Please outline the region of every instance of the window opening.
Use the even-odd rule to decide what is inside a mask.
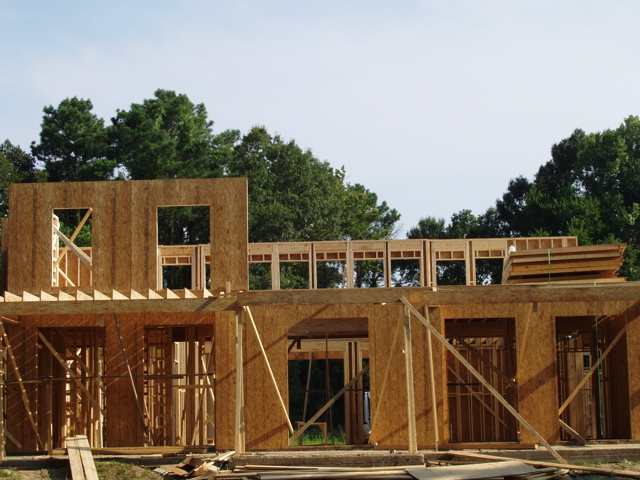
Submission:
[[[466,277],[465,260],[447,260],[445,261],[436,261],[436,281],[437,285],[466,285]]]
[[[180,289],[185,288],[198,290],[210,287],[210,271],[208,267],[210,262],[210,206],[176,206],[158,207],[157,216],[159,260],[158,271],[159,283],[158,288]]]
[[[354,262],[354,288],[363,288],[384,287],[384,260],[360,260]]]
[[[52,213],[52,275],[51,286],[56,287],[76,287],[92,285],[92,271],[93,267],[92,260],[92,208],[83,208],[81,209],[54,209]]]
[[[475,261],[476,284],[479,285],[502,284],[502,273],[504,260],[501,258],[484,259],[478,258]]]

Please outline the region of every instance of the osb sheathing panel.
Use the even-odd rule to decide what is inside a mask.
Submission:
[[[629,405],[631,433],[631,441],[640,441],[640,375],[637,374],[640,369],[640,302],[630,303],[624,313],[624,317],[626,321],[627,359],[629,390]]]
[[[8,290],[13,293],[51,291],[51,217],[54,209],[69,208],[92,208],[92,238],[93,288],[106,293],[113,289],[126,292],[132,289],[140,291],[157,288],[157,208],[161,206],[210,205],[211,259],[211,288],[215,291],[223,291],[229,281],[232,289],[246,289],[248,285],[247,250],[247,179],[237,178],[219,179],[168,180],[25,184],[10,185],[10,215],[8,241]]]
[[[371,401],[372,429],[370,441],[378,444],[378,448],[400,448],[408,444],[407,427],[407,400],[406,375],[404,353],[404,333],[402,308],[398,306],[371,306],[369,312],[369,331],[371,375]],[[413,359],[413,381],[416,422],[417,442],[420,448],[434,448],[434,427],[431,397],[430,371],[427,346],[428,336],[428,329],[412,315],[411,320],[411,328]],[[441,388],[444,371],[443,359],[441,345],[436,339],[431,338],[434,357],[434,376],[436,388],[436,409],[438,417],[438,434],[440,444],[448,440],[444,436],[445,400],[446,390]],[[431,324],[441,331],[442,326],[438,309],[430,309],[429,318]],[[424,307],[419,307],[420,312],[426,317]],[[385,373],[388,369],[389,373],[385,384]],[[397,336],[395,347],[393,340]]]

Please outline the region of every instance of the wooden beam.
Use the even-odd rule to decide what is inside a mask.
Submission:
[[[565,422],[561,419],[559,419],[559,422],[562,429],[576,440],[578,441],[578,443],[582,445],[586,445],[587,443],[586,439],[580,435],[577,431],[572,428]]]
[[[411,311],[433,334],[435,338],[441,342],[470,372],[474,376],[478,379],[497,400],[526,428],[534,435],[556,460],[561,463],[565,461],[549,444],[499,393],[484,378],[440,333],[434,328],[406,298],[402,297],[400,301],[411,310]]]
[[[32,413],[28,396],[14,355],[5,330],[3,323],[0,321],[0,334],[1,334],[14,371],[14,373],[18,382],[22,398],[29,420],[37,439],[38,443],[43,450],[47,450],[42,441],[38,431],[38,428]]]
[[[352,387],[362,376],[365,372],[369,370],[370,364],[367,364],[361,371],[356,374],[350,382],[346,385],[335,395],[308,421],[289,439],[289,444],[292,445],[315,421],[343,395],[345,391]]]
[[[468,305],[594,301],[611,301],[626,300],[637,301],[640,296],[640,281],[610,284],[591,285],[527,285],[441,286],[434,290],[430,287],[411,287],[347,289],[257,291],[246,291],[206,298],[181,298],[177,295],[165,293],[172,298],[137,299],[131,300],[123,294],[121,300],[97,300],[95,293],[93,300],[78,301],[74,296],[62,302],[45,300],[24,302],[21,297],[5,292],[5,297],[0,299],[0,315],[50,315],[108,313],[152,313],[196,311],[233,311],[242,306],[359,304],[396,303],[402,297],[408,298],[410,302],[426,305]]]
[[[244,386],[243,347],[243,309],[238,309],[236,315],[236,388],[235,431],[235,442],[234,450],[240,454],[245,453],[245,439],[246,439],[244,411]]]
[[[600,365],[612,349],[622,337],[626,330],[626,324],[618,333],[614,339],[600,357],[597,362],[594,363],[589,371],[574,389],[559,409],[558,415],[561,415],[575,397]]]
[[[432,416],[434,436],[434,447],[435,451],[438,451],[439,437],[439,433],[438,429],[439,427],[437,411],[437,406],[436,391],[432,342],[430,330],[427,330],[427,352],[429,368],[429,377],[431,385],[430,391],[431,395],[432,412]],[[430,322],[429,313],[429,306],[425,307],[426,320]]]
[[[383,398],[385,393],[391,367],[391,354],[395,351],[401,329],[401,324],[402,323],[398,322],[395,329],[390,351],[391,353],[387,358],[387,362],[383,376],[382,383],[378,395],[380,397],[375,400],[376,407],[371,420],[371,433],[373,433],[381,406]]]
[[[406,305],[403,309],[404,345],[405,371],[406,390],[407,402],[407,424],[408,446],[409,455],[417,453],[417,440],[416,423],[415,400],[413,369],[413,360],[411,338],[410,313]]]
[[[282,408],[291,434],[294,434],[294,429],[291,423],[287,409],[283,399],[274,374],[269,361],[251,311],[248,307],[244,307],[245,311],[248,313],[250,321],[258,342],[261,351],[264,359],[266,363],[269,374],[276,391],[280,404]]]

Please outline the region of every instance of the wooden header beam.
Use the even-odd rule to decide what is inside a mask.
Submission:
[[[17,315],[123,313],[217,311],[233,311],[243,307],[279,305],[304,305],[390,303],[398,302],[402,296],[416,304],[439,305],[464,305],[596,301],[640,300],[640,282],[627,282],[618,284],[586,285],[523,285],[453,286],[435,288],[427,287],[345,289],[260,291],[249,291],[215,295],[208,291],[192,291],[150,290],[145,294],[134,291],[124,293],[115,291],[105,294],[95,291],[87,293],[79,291],[74,295],[61,292],[57,296],[41,293],[37,295],[25,292],[20,296],[5,292],[4,296],[0,296],[0,315],[9,316]]]

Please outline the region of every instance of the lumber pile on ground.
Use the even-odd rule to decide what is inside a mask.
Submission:
[[[575,283],[602,283],[625,282],[626,278],[618,276],[618,272],[623,263],[623,253],[626,247],[626,243],[611,244],[517,251],[511,252],[505,259],[502,283],[507,284]]]
[[[503,461],[477,464],[437,466],[433,467],[415,466],[361,467],[320,467],[298,466],[258,465],[238,466],[232,470],[224,469],[227,465],[214,461],[204,461],[191,458],[179,465],[163,472],[156,468],[156,472],[175,478],[188,478],[192,480],[207,479],[229,480],[242,478],[266,480],[318,480],[322,479],[351,480],[374,479],[397,480],[479,480],[487,479],[538,480],[552,479],[566,473],[553,467],[542,468],[534,468],[519,461]],[[211,468],[215,462],[220,469]],[[203,465],[208,465],[207,471],[202,470]]]

